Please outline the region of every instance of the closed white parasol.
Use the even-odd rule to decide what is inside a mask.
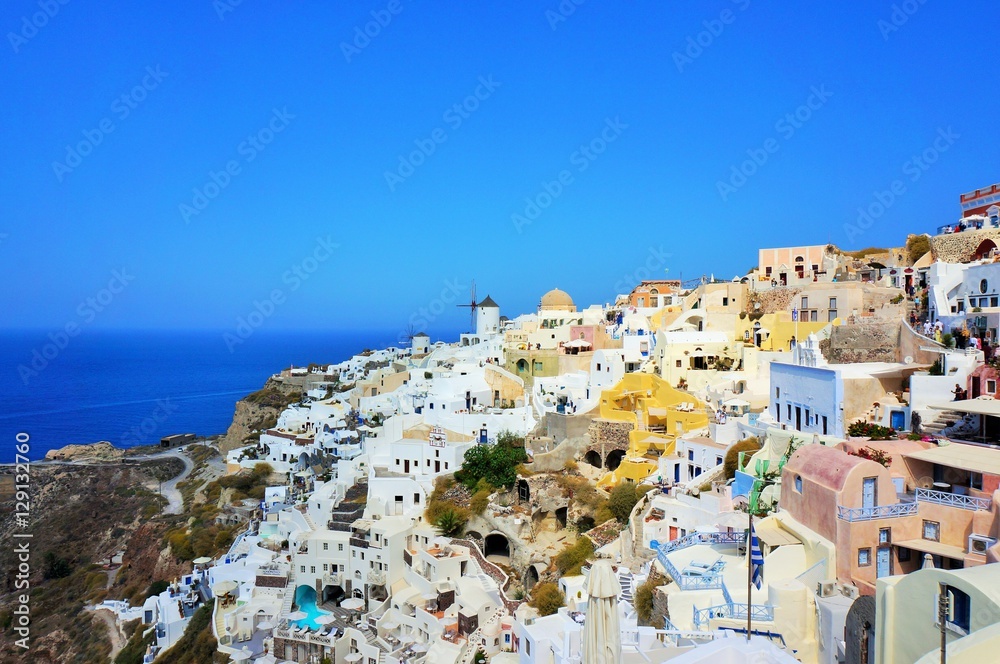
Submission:
[[[620,664],[622,660],[621,640],[617,599],[621,591],[621,586],[612,569],[611,561],[607,559],[598,559],[591,568],[587,589],[589,595],[583,639],[583,664]]]

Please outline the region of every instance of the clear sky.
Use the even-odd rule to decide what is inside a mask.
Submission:
[[[890,1],[809,3],[716,0],[696,3],[531,1],[495,3],[387,1],[267,3],[260,0],[151,3],[11,0],[0,10],[3,143],[0,159],[0,327],[60,328],[67,323],[120,328],[231,328],[261,305],[270,328],[457,328],[468,317],[452,303],[467,300],[471,280],[510,316],[535,308],[542,292],[560,286],[580,304],[607,302],[642,278],[732,277],[754,266],[758,247],[832,242],[846,248],[903,244],[907,232],[926,232],[959,217],[958,194],[998,181],[997,54],[988,32],[1000,12],[995,2]],[[859,207],[877,213],[859,224]]]

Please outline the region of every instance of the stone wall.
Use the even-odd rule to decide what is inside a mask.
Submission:
[[[796,288],[775,288],[767,291],[757,291],[748,293],[747,302],[747,311],[752,314],[769,314],[791,310],[794,298],[802,291]]]
[[[821,341],[820,347],[825,358],[832,364],[867,362],[899,362],[900,334],[901,322],[863,321],[853,324],[833,327],[830,339]]]
[[[589,427],[588,432],[593,447],[599,450],[603,446],[609,449],[627,449],[629,441],[629,433],[634,427],[634,423],[605,419],[594,419]]]
[[[951,263],[959,263],[971,261],[980,243],[988,239],[1000,246],[1000,230],[991,228],[931,237],[931,250],[933,259]]]
[[[524,465],[533,472],[550,472],[562,470],[568,460],[573,459],[579,454],[583,454],[590,446],[591,442],[589,436],[585,435],[565,439],[554,448],[547,452],[534,454],[532,463]]]

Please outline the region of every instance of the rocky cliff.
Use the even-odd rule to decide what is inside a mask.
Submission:
[[[303,386],[295,382],[270,378],[262,389],[237,402],[233,419],[226,433],[219,441],[220,450],[223,455],[228,451],[255,441],[259,436],[258,432],[274,426],[280,413],[288,404],[293,403],[301,398]]]

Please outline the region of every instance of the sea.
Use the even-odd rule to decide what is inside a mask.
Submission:
[[[343,331],[274,331],[261,328],[231,350],[221,331],[131,331],[87,330],[71,338],[51,338],[51,330],[0,330],[0,463],[13,463],[16,442],[28,440],[30,459],[42,459],[47,451],[69,444],[82,444],[105,440],[122,447],[156,444],[162,436],[179,433],[193,433],[202,436],[225,433],[232,419],[236,401],[262,387],[268,377],[290,366],[338,363],[363,350],[398,346],[399,330]]]

